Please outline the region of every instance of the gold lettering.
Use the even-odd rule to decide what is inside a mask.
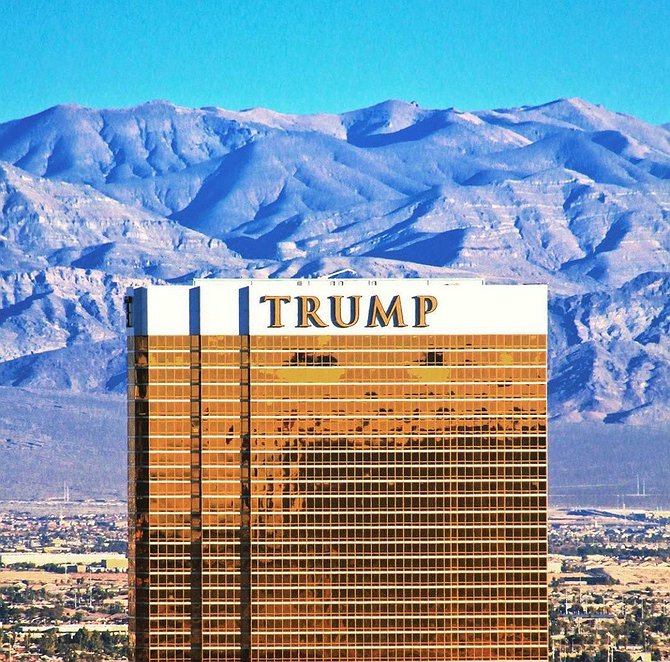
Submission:
[[[366,328],[372,328],[378,326],[378,322],[381,322],[381,326],[388,326],[393,317],[393,327],[407,327],[404,321],[400,297],[399,295],[395,295],[385,311],[377,295],[374,295],[371,299],[368,320]]]
[[[298,296],[299,303],[298,318],[298,328],[307,328],[311,324],[320,328],[324,328],[328,325],[322,321],[317,312],[320,306],[320,301],[316,296],[306,295],[304,296]]]
[[[416,303],[416,323],[415,328],[425,328],[429,325],[426,322],[426,316],[436,310],[437,306],[437,299],[433,296],[425,295],[414,296]]]
[[[346,323],[342,320],[342,301],[343,297],[340,295],[329,296],[331,303],[331,315],[334,325],[340,328],[348,328],[353,326],[359,321],[360,307],[360,303],[361,295],[349,296],[350,304],[350,321]]]
[[[270,324],[269,328],[283,328],[281,317],[281,304],[291,302],[291,296],[273,295],[265,295],[260,298],[260,303],[271,302],[270,317]]]

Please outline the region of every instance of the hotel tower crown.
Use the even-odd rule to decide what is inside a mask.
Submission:
[[[129,333],[129,471],[131,651],[138,662],[233,661],[278,662],[543,661],[547,660],[546,509],[546,372],[547,290],[542,285],[486,285],[478,280],[365,279],[266,280],[202,279],[189,286],[152,286],[134,289],[127,299]]]

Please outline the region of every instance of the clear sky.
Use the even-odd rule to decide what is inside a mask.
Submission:
[[[185,106],[215,105],[235,110],[259,105],[288,113],[337,112],[358,108],[391,98],[418,102],[422,107],[474,109],[543,103],[559,97],[577,96],[656,123],[670,122],[670,1],[508,0],[160,0],[0,0],[0,121],[32,114],[57,103],[76,103],[98,107],[128,106],[154,99],[166,99]]]

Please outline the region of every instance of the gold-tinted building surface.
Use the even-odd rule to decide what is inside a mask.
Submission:
[[[381,335],[133,337],[130,342],[130,480],[132,605],[131,630],[137,660],[378,661],[547,660],[546,531],[546,337],[538,335]]]

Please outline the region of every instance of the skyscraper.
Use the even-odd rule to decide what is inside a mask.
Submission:
[[[129,466],[131,647],[136,661],[226,660],[277,662],[504,660],[543,662],[547,659],[546,514],[546,287],[485,285],[479,281],[355,280],[199,280],[192,286],[155,286],[135,289],[129,300]]]

